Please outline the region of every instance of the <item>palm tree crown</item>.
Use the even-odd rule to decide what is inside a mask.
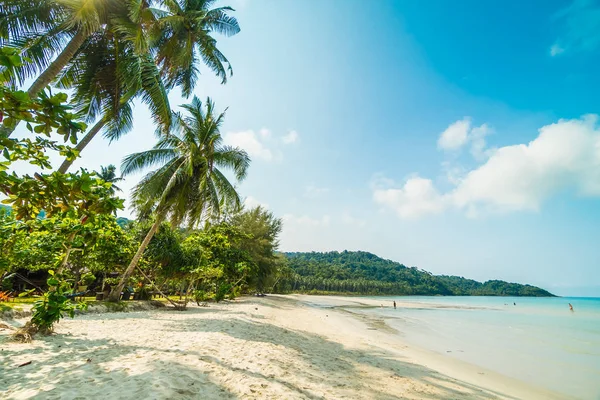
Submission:
[[[175,114],[171,135],[163,135],[155,147],[147,151],[133,154],[125,158],[121,169],[124,176],[152,166],[159,166],[155,171],[149,172],[133,190],[133,202],[142,218],[154,212],[156,218],[119,282],[113,289],[109,297],[110,301],[119,301],[120,294],[158,228],[162,220],[169,218],[172,225],[177,226],[185,222],[192,228],[204,219],[217,217],[223,208],[233,206],[241,209],[240,198],[235,188],[219,168],[231,169],[239,182],[245,178],[250,161],[246,152],[223,144],[219,129],[225,114],[214,115],[214,104],[207,98],[205,109],[198,98],[194,97],[191,103],[183,106],[188,115]]]
[[[123,191],[119,187],[114,184],[123,180],[123,178],[117,176],[116,171],[116,167],[111,164],[105,167],[101,165],[101,170],[96,172],[99,178],[107,182],[112,184],[111,189],[113,193],[116,191]]]
[[[217,48],[217,41],[210,35],[214,32],[229,36],[239,33],[240,29],[238,21],[226,12],[235,10],[229,7],[210,8],[216,0],[160,0],[161,5],[167,11],[155,13],[158,17],[152,29],[152,45],[156,52],[156,60],[166,78],[167,87],[180,87],[184,96],[189,96],[192,92],[199,73],[198,67],[200,59],[226,84],[228,72],[232,75],[232,69],[228,60]]]
[[[246,151],[224,145],[219,130],[224,118],[224,113],[214,115],[214,104],[208,98],[204,107],[199,99],[195,96],[190,104],[182,106],[188,115],[175,114],[172,132],[169,136],[163,136],[152,150],[133,154],[125,158],[121,168],[124,176],[152,166],[160,165],[157,169],[147,174],[134,189],[133,194],[134,203],[141,216],[145,216],[154,211],[161,216],[169,217],[172,224],[179,225],[185,222],[190,226],[194,226],[204,219],[217,216],[225,206],[241,207],[239,193],[220,169],[231,169],[239,182],[245,178],[250,161]]]

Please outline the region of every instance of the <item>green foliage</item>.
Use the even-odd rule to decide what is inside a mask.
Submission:
[[[249,210],[245,210],[233,216],[230,223],[243,234],[240,238],[240,247],[244,250],[255,267],[256,271],[247,282],[261,292],[268,288],[272,287],[277,276],[277,271],[282,265],[282,258],[277,256],[275,252],[278,246],[278,237],[281,232],[282,226],[282,221],[274,216],[271,212],[259,206]]]
[[[227,295],[231,292],[232,286],[231,284],[227,283],[221,283],[217,288],[217,290],[214,298],[217,303],[225,299]]]
[[[13,214],[0,214],[0,272],[2,267],[9,268],[15,271],[21,269],[33,271],[40,270],[47,270],[53,267],[63,259],[65,251],[64,244],[70,241],[73,252],[69,260],[68,266],[74,271],[85,269],[92,271],[109,271],[123,265],[132,253],[134,245],[132,237],[117,224],[114,217],[109,215],[96,215],[83,222],[78,218],[70,218],[67,213],[60,217],[55,216],[50,218],[34,219],[23,222],[16,220]]]
[[[183,246],[189,261],[193,276],[202,281],[212,281],[219,287],[222,282],[230,282],[236,286],[245,284],[248,277],[256,273],[256,264],[248,252],[243,249],[243,241],[249,239],[248,235],[243,234],[238,228],[226,223],[211,226],[203,231],[197,232],[191,235],[184,241]]]
[[[168,219],[172,227],[178,227],[185,223],[190,229],[202,222],[219,217],[226,206],[240,207],[241,203],[237,190],[224,174],[223,170],[232,170],[236,179],[240,181],[245,178],[250,161],[246,152],[223,144],[220,128],[225,114],[216,115],[213,104],[209,99],[204,106],[195,96],[192,103],[183,106],[187,115],[178,114],[170,134],[162,137],[152,150],[133,154],[125,158],[121,168],[124,176],[159,164],[158,168],[147,174],[133,190],[133,202],[142,220],[154,214],[155,220],[132,260],[122,276],[122,281],[111,293],[110,298],[113,302],[133,272],[161,221]]]
[[[146,286],[142,286],[136,290],[138,300],[150,300],[151,298],[151,294],[147,287]]]
[[[460,277],[450,276],[437,276],[414,267],[410,268],[396,262],[380,258],[370,253],[343,251],[345,252],[311,253],[286,253],[290,269],[294,272],[282,278],[275,289],[280,292],[347,293],[370,295],[475,295],[498,296],[553,296],[549,292],[533,286],[499,281],[490,281],[482,283]]]
[[[220,130],[224,117],[224,112],[217,115],[209,98],[204,105],[195,96],[192,103],[182,106],[188,115],[177,115],[170,135],[162,137],[153,149],[129,155],[124,159],[121,169],[124,176],[158,165],[159,167],[146,175],[133,190],[134,203],[141,218],[147,217],[154,211],[161,217],[166,217],[173,226],[179,226],[185,223],[189,227],[194,227],[206,219],[218,217],[225,205],[234,205],[239,208],[241,202],[236,189],[224,174],[224,170],[232,170],[237,181],[242,181],[246,176],[250,161],[246,151],[224,145]]]
[[[77,157],[77,151],[49,139],[52,133],[63,136],[63,141],[77,142],[77,133],[87,129],[84,123],[75,121],[75,115],[69,112],[70,107],[66,105],[67,95],[63,93],[48,96],[44,91],[36,99],[30,99],[27,93],[15,90],[0,84],[0,119],[4,128],[14,128],[19,121],[24,121],[28,130],[45,136],[18,140],[9,138],[5,132],[0,132],[0,151],[4,160],[0,164],[0,192],[7,197],[2,203],[11,205],[16,219],[35,219],[43,209],[49,216],[74,210],[80,219],[98,213],[111,213],[123,207],[123,200],[111,196],[110,184],[83,170],[78,174],[42,173],[20,176],[7,170],[15,161],[24,161],[44,169],[51,169],[48,151],[55,151],[71,160]],[[19,55],[10,53],[2,62],[10,61]],[[0,53],[14,52],[0,47]],[[4,72],[12,66],[4,64]]]
[[[186,97],[192,93],[199,71],[196,66],[201,59],[225,84],[227,79],[227,71],[232,75],[232,70],[228,60],[216,47],[216,41],[211,35],[214,31],[229,36],[237,34],[240,30],[237,20],[227,13],[234,10],[229,7],[221,7],[211,10],[212,1],[193,1],[175,0],[163,3],[166,11],[163,17],[158,19],[157,25],[151,31],[152,41],[156,48],[157,55],[156,60],[161,69],[161,74],[166,77],[166,83],[168,87],[179,86]]]
[[[199,303],[208,301],[209,300],[209,296],[207,292],[204,290],[195,290],[193,294],[194,301],[196,301],[199,305]]]
[[[93,273],[89,272],[84,274],[83,274],[80,279],[80,283],[84,286],[88,286],[94,283],[96,279],[96,277]]]
[[[49,287],[48,291],[44,293],[40,300],[36,301],[32,309],[33,313],[31,323],[37,330],[43,334],[52,332],[54,324],[66,315],[73,317],[76,309],[84,309],[88,306],[84,303],[74,304],[67,296],[70,292],[68,283],[58,274],[56,274],[50,269],[47,283]]]
[[[82,218],[91,216],[95,214],[107,214],[123,208],[124,200],[112,196],[110,183],[106,183],[92,174],[82,169],[79,174],[63,174],[56,172],[49,174],[37,174],[33,177],[26,175],[20,178],[13,173],[0,183],[0,190],[9,197],[1,202],[5,204],[11,204],[17,219],[29,219],[36,218],[43,209],[49,217],[72,210]]]
[[[34,100],[24,91],[16,90],[2,84],[0,88],[0,121],[4,128],[13,128],[21,121],[26,122],[26,127],[31,133],[42,134],[49,137],[51,133],[55,132],[62,136],[64,142],[70,141],[73,145],[77,143],[77,134],[87,128],[85,123],[76,121],[76,116],[70,112],[72,107],[66,104],[68,94],[62,93],[53,94],[42,91]],[[0,82],[5,82],[8,75],[17,68],[23,67],[25,61],[32,61],[28,59],[23,60],[18,49],[3,46],[0,50]],[[61,150],[63,155],[75,157],[76,153],[69,152],[68,148],[55,145],[57,150]],[[9,148],[20,142],[13,140],[11,144],[7,139],[0,144]]]
[[[116,167],[112,164],[105,167],[101,165],[101,170],[96,173],[99,178],[104,181],[111,184],[110,190],[113,195],[117,191],[123,191],[114,183],[118,182],[123,181],[123,178],[117,176],[116,171]]]
[[[146,260],[153,265],[159,267],[161,275],[165,276],[174,277],[180,276],[186,272],[186,268],[185,255],[182,246],[183,239],[181,231],[173,228],[169,223],[162,223],[150,242],[144,254]],[[141,241],[150,228],[147,223],[138,225],[138,240]]]

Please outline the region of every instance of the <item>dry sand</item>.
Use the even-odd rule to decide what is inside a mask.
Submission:
[[[341,309],[326,309],[311,307],[314,297],[302,296],[271,296],[264,298],[245,298],[231,303],[192,308],[182,313],[169,309],[137,312],[81,315],[72,320],[66,319],[58,324],[54,335],[40,338],[29,344],[8,342],[8,330],[0,330],[0,399],[354,399],[551,399],[556,397],[542,390],[442,355],[427,352],[404,344],[400,336],[383,322]],[[356,301],[346,298],[327,298],[332,306],[351,305]],[[16,367],[30,360],[30,365]]]

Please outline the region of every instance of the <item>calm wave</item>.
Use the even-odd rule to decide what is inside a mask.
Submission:
[[[388,308],[362,310],[389,318],[388,323],[399,331],[408,341],[428,349],[454,357],[551,390],[581,399],[600,399],[600,298],[531,298],[491,297],[376,297]],[[423,304],[423,308],[393,310],[390,306],[393,300]],[[574,312],[569,311],[569,302],[574,306]],[[440,307],[431,309],[432,304]]]

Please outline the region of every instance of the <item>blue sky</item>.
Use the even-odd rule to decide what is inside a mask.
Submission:
[[[195,92],[200,98],[211,96],[220,110],[229,107],[223,131],[227,142],[246,148],[253,158],[249,177],[239,188],[249,204],[264,204],[285,220],[280,249],[287,251],[364,250],[439,274],[454,274],[481,280],[496,278],[539,285],[561,295],[600,295],[600,127],[592,114],[600,113],[600,73],[600,4],[596,1],[407,1],[309,0],[231,0],[243,31],[233,38],[219,38],[219,46],[233,64],[234,76],[223,86],[205,68]],[[134,131],[115,144],[98,141],[86,149],[78,165],[93,169],[110,163],[119,164],[124,155],[151,147],[155,139],[147,110],[137,106]],[[175,93],[171,94],[173,107],[186,101]],[[138,177],[129,177],[122,187],[130,190]]]

